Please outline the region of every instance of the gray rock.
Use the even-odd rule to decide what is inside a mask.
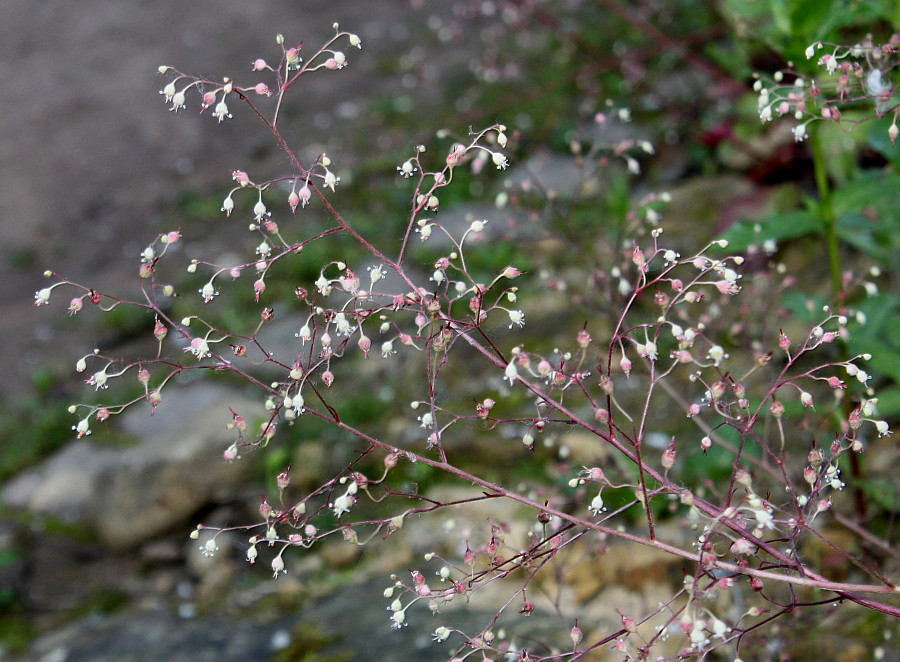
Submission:
[[[162,404],[152,418],[142,406],[125,413],[120,422],[123,433],[138,440],[136,445],[125,448],[100,447],[85,440],[74,442],[38,466],[24,472],[9,482],[2,491],[2,499],[7,508],[24,510],[87,525],[97,533],[103,543],[116,548],[128,548],[159,534],[184,521],[197,510],[226,496],[243,478],[245,465],[240,462],[230,465],[222,461],[222,453],[231,439],[224,426],[231,420],[230,406],[252,421],[252,413],[262,410],[260,403],[223,386],[208,383],[167,389]]]

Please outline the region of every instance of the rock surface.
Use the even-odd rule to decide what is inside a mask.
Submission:
[[[121,426],[124,436],[136,438],[136,444],[123,448],[99,447],[86,440],[74,442],[47,460],[17,476],[3,487],[2,498],[6,508],[58,518],[90,527],[105,545],[120,549],[134,546],[185,522],[189,516],[235,489],[246,475],[243,463],[225,464],[221,453],[229,443],[225,425],[230,421],[229,406],[249,413],[261,409],[260,405],[231,389],[207,383],[194,386],[175,387],[165,393],[165,400],[153,417],[141,403],[123,415]]]

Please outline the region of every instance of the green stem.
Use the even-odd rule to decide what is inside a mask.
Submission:
[[[824,231],[831,283],[834,296],[836,301],[841,298],[842,284],[841,268],[838,247],[837,218],[832,204],[831,191],[829,184],[825,159],[820,139],[817,132],[813,131],[809,137],[809,143],[813,160],[815,179],[819,197],[819,213],[824,225]]]

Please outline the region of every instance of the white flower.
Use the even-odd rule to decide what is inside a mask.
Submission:
[[[166,102],[170,101],[176,92],[176,88],[174,82],[169,82],[159,93],[164,95]]]
[[[514,383],[518,376],[518,372],[514,360],[507,365],[505,371],[505,375],[504,379],[509,381],[511,386]]]
[[[340,178],[335,176],[331,171],[327,170],[324,179],[324,185],[334,191],[336,185],[340,183]]]
[[[391,616],[391,629],[399,629],[405,625],[405,611],[402,610],[394,612]]]
[[[213,300],[213,298],[219,294],[215,289],[212,282],[207,282],[199,291],[205,303],[207,303]]]
[[[193,338],[188,348],[187,346],[184,351],[188,351],[195,355],[199,359],[205,358],[205,357],[210,355],[208,344],[206,340],[202,338]]]
[[[514,324],[520,327],[524,326],[524,313],[520,310],[512,310],[508,311],[510,322],[509,328],[512,328]]]
[[[339,517],[344,513],[348,512],[354,503],[354,499],[352,495],[350,495],[349,491],[336,499],[331,506],[335,516]]]
[[[644,345],[638,345],[638,351],[640,355],[652,361],[656,360],[658,356],[658,352],[656,344],[653,342],[648,340]]]
[[[760,528],[774,529],[774,521],[771,510],[764,507],[760,507],[753,510],[754,515]]]
[[[87,384],[95,386],[97,390],[104,389],[108,387],[108,376],[105,371],[105,367],[104,369],[98,372],[94,373],[94,375],[86,381]]]
[[[592,500],[589,509],[594,515],[598,515],[600,513],[606,510],[602,497],[602,493],[598,493]]]
[[[405,178],[409,178],[413,176],[417,169],[411,160],[408,160],[401,165],[397,167],[398,172]]]
[[[89,427],[89,418],[85,418],[78,422],[79,423],[71,428],[77,432],[77,436],[79,439],[83,436],[86,436],[91,434]]]
[[[328,296],[331,291],[330,281],[324,277],[323,273],[315,282],[316,287],[319,293],[324,296]]]
[[[432,636],[434,641],[439,642],[443,642],[450,636],[451,632],[449,629],[443,626],[439,626],[434,632]]]
[[[806,124],[801,124],[791,129],[794,136],[796,142],[802,142],[808,136],[807,132],[807,128]]]
[[[47,304],[51,295],[51,288],[44,288],[35,293],[35,306],[39,306]]]
[[[336,314],[335,319],[335,324],[337,335],[342,336],[348,336],[353,332],[354,328],[347,319],[345,313],[341,312]]]
[[[226,118],[231,118],[232,116],[229,112],[228,106],[223,99],[216,106],[214,110],[213,115],[220,123]]]
[[[179,91],[174,94],[171,100],[172,102],[172,106],[169,110],[176,112],[180,109],[185,108],[185,104],[186,100],[185,95],[183,91]]]
[[[714,345],[709,349],[707,357],[713,360],[715,366],[718,367],[721,363],[724,358],[728,358],[728,354],[725,353],[722,347],[717,345]]]
[[[255,219],[258,223],[263,217],[268,215],[267,209],[265,205],[261,199],[254,205],[253,212],[255,216]]]

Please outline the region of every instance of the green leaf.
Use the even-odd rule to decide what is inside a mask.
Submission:
[[[792,24],[790,14],[785,0],[770,0],[770,10],[776,27],[785,35],[790,35],[792,32]]]
[[[769,239],[781,241],[821,232],[823,225],[821,219],[815,214],[808,210],[773,214],[761,222],[753,221],[742,221],[731,226],[725,233],[723,238],[729,240],[729,250],[742,251],[747,249],[749,245],[758,244]]]
[[[877,504],[883,509],[890,512],[897,512],[900,508],[900,494],[893,483],[887,479],[873,479],[871,480],[860,480],[854,481],[854,486],[859,488]]]

